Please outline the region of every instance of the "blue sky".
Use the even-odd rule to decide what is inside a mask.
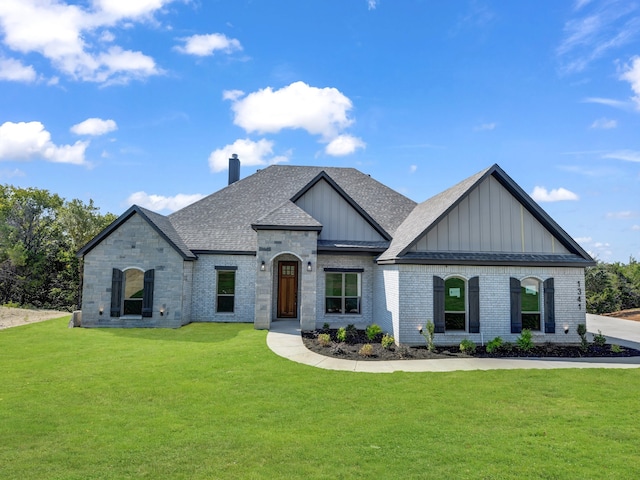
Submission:
[[[46,189],[67,198],[93,199],[103,212],[122,213],[132,202],[166,214],[227,185],[226,161],[232,152],[241,156],[243,177],[272,163],[355,167],[419,202],[496,162],[587,250],[601,260],[627,262],[630,256],[640,259],[640,3],[627,0],[524,1],[482,0],[421,1],[363,0],[84,0],[1,0],[0,11],[0,183]]]

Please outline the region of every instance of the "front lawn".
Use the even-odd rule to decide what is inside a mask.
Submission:
[[[321,370],[291,362],[274,355],[265,344],[266,333],[245,324],[195,324],[176,330],[66,329],[68,318],[0,331],[0,479],[84,479],[343,478],[476,478],[480,479],[639,478],[640,413],[637,396],[640,388],[640,370],[539,370],[436,373],[369,374]]]

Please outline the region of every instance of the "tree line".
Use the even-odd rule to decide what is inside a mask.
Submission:
[[[34,188],[21,188],[8,185],[0,185],[0,304],[51,309],[72,310],[78,308],[82,278],[82,260],[77,258],[76,252],[117,217],[111,213],[101,214],[91,199],[88,204],[76,199],[68,201],[45,190]],[[632,308],[640,308],[640,264],[632,256],[628,264],[598,262],[596,266],[587,268],[585,278],[587,312],[600,314]]]
[[[21,188],[8,185],[0,185],[0,304],[71,311],[78,307],[82,274],[82,261],[75,256],[79,249],[117,217],[109,213],[102,215],[91,199],[88,204],[76,199],[68,201],[46,190],[34,188]]]

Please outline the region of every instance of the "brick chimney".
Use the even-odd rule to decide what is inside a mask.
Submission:
[[[228,181],[229,186],[234,183],[240,179],[240,160],[238,159],[238,155],[234,153],[230,159],[229,157],[229,165],[228,172],[229,170]]]

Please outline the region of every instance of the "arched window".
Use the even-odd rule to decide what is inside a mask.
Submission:
[[[526,278],[521,281],[520,288],[520,300],[522,324],[522,329],[537,331],[541,330],[541,320],[540,281],[534,278]]]
[[[144,274],[142,271],[135,269],[129,269],[124,272],[124,292],[123,307],[124,315],[142,315],[142,305],[144,290]]]
[[[466,331],[466,283],[464,279],[456,277],[445,279],[445,331],[457,330]]]

